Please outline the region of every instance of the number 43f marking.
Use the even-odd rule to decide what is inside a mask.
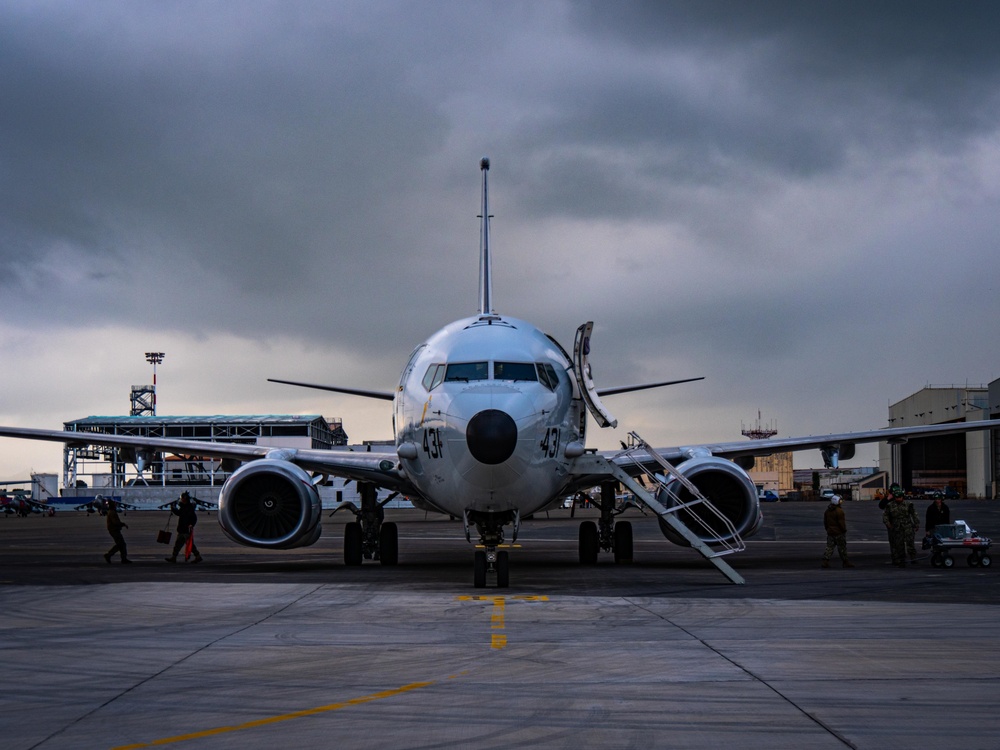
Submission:
[[[426,455],[434,459],[439,458],[443,456],[443,443],[441,437],[439,428],[425,428],[423,431],[423,441],[422,446]]]

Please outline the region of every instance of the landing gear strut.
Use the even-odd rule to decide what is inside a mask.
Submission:
[[[497,588],[509,588],[509,552],[497,548],[504,543],[504,525],[513,519],[514,525],[513,539],[516,539],[519,522],[518,515],[487,513],[477,513],[467,510],[464,517],[467,539],[471,542],[471,532],[470,525],[474,524],[480,537],[479,544],[485,549],[477,549],[474,554],[474,588],[486,588],[488,576],[495,576]]]
[[[601,515],[597,523],[590,521],[581,522],[579,533],[579,553],[580,563],[584,565],[594,565],[601,550],[613,552],[616,563],[633,562],[633,535],[631,523],[627,521],[615,522],[613,517],[622,511],[615,508],[616,482],[606,482],[601,485],[600,511]]]
[[[344,563],[348,566],[358,566],[362,564],[363,559],[379,560],[384,567],[398,564],[398,532],[396,524],[392,522],[384,522],[384,506],[394,495],[379,504],[376,485],[359,481],[358,486],[361,502],[360,509],[347,502],[342,507],[354,512],[356,520],[345,525],[344,536]]]

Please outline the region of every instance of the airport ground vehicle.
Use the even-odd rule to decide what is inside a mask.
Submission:
[[[930,545],[932,549],[931,564],[935,567],[951,568],[954,564],[954,560],[951,556],[951,551],[966,550],[970,552],[967,562],[970,567],[989,567],[992,561],[987,551],[991,545],[991,540],[987,537],[981,536],[964,521],[960,520],[953,524],[940,524],[935,527],[934,533],[930,538]]]

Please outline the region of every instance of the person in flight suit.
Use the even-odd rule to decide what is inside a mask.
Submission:
[[[882,519],[888,531],[892,564],[898,567],[905,567],[908,554],[911,564],[916,563],[916,552],[913,540],[915,530],[919,525],[919,519],[912,503],[906,500],[904,494],[900,491],[893,495],[893,499],[886,507],[883,513]]]
[[[848,561],[846,545],[846,519],[841,504],[841,496],[834,495],[824,513],[824,524],[827,534],[827,542],[821,567],[827,569],[835,546],[844,568],[854,568],[853,564]]]

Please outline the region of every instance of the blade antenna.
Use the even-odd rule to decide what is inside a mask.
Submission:
[[[480,164],[483,176],[482,191],[481,234],[479,308],[479,315],[493,315],[492,288],[492,257],[490,251],[490,240],[489,221],[490,217],[488,205],[488,173],[490,162],[488,157],[482,157]]]

